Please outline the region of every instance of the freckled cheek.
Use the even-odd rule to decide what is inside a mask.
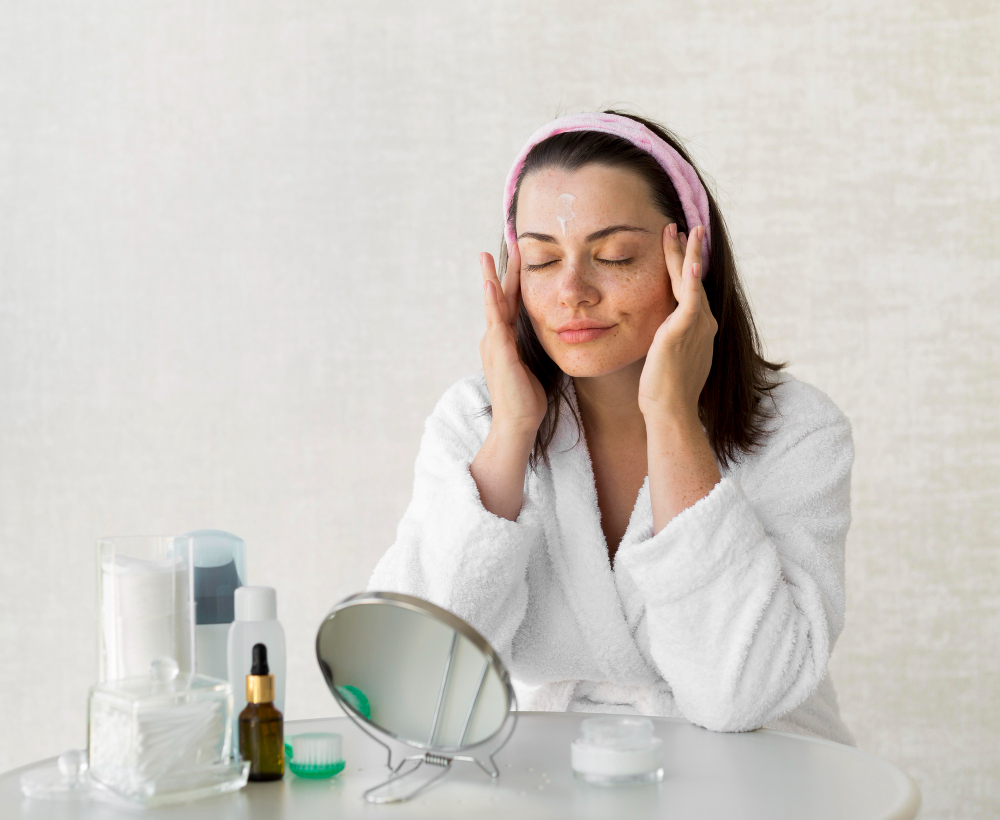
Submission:
[[[653,323],[657,326],[666,318],[673,306],[672,292],[665,278],[667,272],[651,271],[639,271],[632,274],[620,276],[612,283],[607,284],[605,291],[607,296],[621,312],[629,314],[638,325]]]
[[[521,295],[524,306],[529,315],[535,319],[541,318],[557,304],[557,291],[549,285],[535,277],[524,277],[521,283]]]

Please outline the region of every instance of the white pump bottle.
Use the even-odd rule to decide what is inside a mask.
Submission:
[[[276,591],[273,587],[253,586],[240,586],[234,593],[234,620],[229,629],[227,645],[228,679],[232,687],[234,703],[233,714],[234,726],[238,725],[239,715],[246,706],[246,678],[252,665],[252,649],[255,644],[262,643],[267,647],[268,662],[275,681],[274,706],[284,714],[285,708],[286,652],[284,631],[276,617]]]

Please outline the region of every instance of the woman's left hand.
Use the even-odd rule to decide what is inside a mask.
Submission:
[[[677,235],[675,222],[664,228],[662,240],[671,287],[678,304],[657,330],[645,361],[639,383],[639,407],[648,423],[651,419],[681,419],[689,421],[698,419],[698,401],[711,369],[714,338],[719,326],[712,313],[701,277],[703,268],[702,251],[703,226],[695,227],[688,242],[682,242],[683,234]]]

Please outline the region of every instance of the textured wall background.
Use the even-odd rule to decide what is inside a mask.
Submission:
[[[248,540],[251,581],[276,585],[289,644],[288,718],[334,714],[310,650],[315,627],[331,603],[364,586],[409,500],[413,463],[424,419],[448,384],[479,367],[482,297],[476,254],[499,251],[501,186],[510,162],[530,131],[558,114],[618,105],[660,120],[684,138],[721,199],[769,354],[830,394],[851,418],[855,430],[854,521],[848,543],[848,617],[832,663],[843,712],[861,747],[893,761],[919,780],[926,818],[987,818],[1000,814],[1000,385],[1000,48],[1000,9],[995,2],[632,2],[291,2],[51,3],[2,2],[0,37],[0,759],[0,771],[84,743],[86,689],[96,676],[94,540],[99,536],[223,527]]]

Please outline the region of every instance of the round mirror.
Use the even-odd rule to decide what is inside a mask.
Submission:
[[[467,623],[450,612],[418,598],[397,593],[371,592],[355,595],[338,604],[325,618],[317,635],[316,647],[319,664],[333,696],[350,716],[412,746],[434,752],[457,752],[486,743],[502,731],[514,698],[507,671],[489,643]]]

